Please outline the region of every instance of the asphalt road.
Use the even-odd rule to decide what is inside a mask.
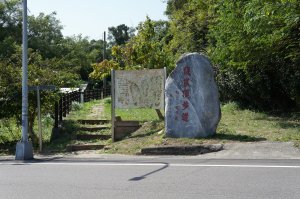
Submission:
[[[10,160],[0,160],[0,199],[33,199],[37,198],[41,199],[70,198],[109,198],[113,199],[120,198],[138,199],[143,198],[183,199],[184,198],[226,198],[230,199],[239,198],[300,198],[300,160],[208,160],[189,157],[148,157],[120,158],[116,157],[108,158],[85,158],[81,159],[51,158],[45,158],[29,162],[17,162]]]

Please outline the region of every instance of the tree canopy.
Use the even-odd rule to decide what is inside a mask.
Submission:
[[[62,34],[62,26],[54,13],[47,15],[42,13],[37,16],[28,16],[28,75],[29,85],[55,85],[57,88],[62,87],[73,87],[77,86],[83,81],[88,81],[90,72],[92,72],[92,64],[102,59],[103,44],[102,40],[90,40],[81,36],[65,37]],[[22,62],[21,58],[22,32],[22,13],[21,2],[18,0],[13,0],[0,3],[0,118],[13,116],[20,117],[21,103],[21,72]],[[45,113],[53,113],[54,102],[58,97],[57,93],[42,92],[43,105]],[[29,113],[34,120],[35,117],[36,97],[31,91],[29,94]]]
[[[134,34],[134,28],[131,28],[124,24],[122,24],[115,27],[113,26],[108,28],[109,33],[108,37],[111,41],[111,44],[114,45],[124,45]]]
[[[91,40],[80,35],[71,37],[64,37],[62,33],[62,26],[55,13],[47,15],[42,13],[37,16],[29,16],[29,79],[30,85],[41,84],[53,84],[59,87],[77,86],[81,81],[101,80],[108,76],[111,68],[127,69],[154,68],[160,68],[167,67],[169,72],[174,68],[175,62],[183,53],[192,52],[198,52],[206,55],[212,60],[222,101],[238,101],[244,104],[260,108],[300,108],[300,4],[298,0],[206,0],[166,0],[167,6],[165,14],[169,17],[167,21],[154,21],[148,17],[135,28],[131,28],[124,24],[109,28],[108,44],[101,40]],[[18,115],[18,112],[9,110],[16,110],[20,108],[21,82],[21,60],[22,16],[20,0],[11,0],[0,4],[0,117]],[[103,60],[103,45],[108,46],[106,60]]]

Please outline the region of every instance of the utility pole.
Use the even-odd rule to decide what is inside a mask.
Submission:
[[[28,141],[28,53],[27,55],[28,48],[27,27],[27,0],[23,0],[23,14],[22,45],[22,137],[21,141],[17,143],[16,148],[16,154],[15,159],[18,160],[26,160],[33,159],[33,151],[32,142]]]
[[[103,42],[103,60],[107,59],[106,58],[106,33],[104,30],[104,32],[103,39],[104,37]],[[104,77],[103,80],[103,89],[106,89],[106,83],[107,85],[106,77]]]
[[[103,39],[104,37],[103,44],[103,60],[105,60],[106,56],[106,33],[104,30],[104,33],[103,37],[104,35]]]

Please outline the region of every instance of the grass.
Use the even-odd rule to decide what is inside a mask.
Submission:
[[[259,141],[263,140],[272,141],[279,141],[284,142],[288,141],[299,142],[300,140],[300,112],[280,113],[271,113],[259,112],[251,110],[246,109],[244,110],[239,108],[239,106],[235,103],[228,103],[222,106],[222,117],[217,131],[219,139],[223,136],[232,136],[241,137],[241,141]]]
[[[72,110],[63,121],[62,127],[59,132],[59,138],[53,140],[47,144],[44,150],[44,153],[66,153],[66,146],[70,144],[106,144],[107,141],[100,140],[94,139],[96,140],[86,141],[76,140],[76,134],[85,134],[86,132],[79,129],[83,126],[77,122],[77,120],[100,119],[111,119],[104,116],[101,110],[103,102],[102,100],[92,100],[94,101],[87,102],[83,104],[78,108]],[[96,132],[92,133],[106,134],[110,134],[110,129],[106,129]],[[96,127],[92,125],[90,125],[84,125],[86,127]]]
[[[154,109],[140,108],[138,109],[116,109],[116,116],[120,116],[122,119],[123,120],[135,120],[143,122],[150,121],[155,121],[159,120],[158,116],[155,110]],[[111,102],[110,98],[107,98],[103,100],[102,103],[104,106],[104,113],[106,118],[110,118],[111,116]],[[163,113],[162,109],[161,112]]]
[[[17,123],[16,119],[12,118],[7,118],[9,119],[4,119],[0,120],[0,155],[3,154],[12,154],[15,149],[16,143],[21,137],[21,126],[19,125],[17,125]]]
[[[66,146],[68,144],[72,144],[76,143],[75,136],[78,133],[84,133],[79,130],[80,126],[76,121],[78,119],[96,119],[101,116],[97,112],[93,113],[93,108],[97,107],[100,103],[99,100],[95,100],[83,104],[82,106],[76,106],[75,111],[71,111],[67,118],[64,118],[63,127],[58,131],[59,139],[53,139],[53,130],[54,120],[48,115],[42,115],[42,124],[43,146],[43,152],[47,153],[58,152],[65,152]],[[0,155],[9,154],[15,154],[15,149],[16,144],[21,138],[21,127],[18,123],[15,118],[9,118],[0,120]],[[38,137],[37,120],[35,120],[34,131],[35,135],[35,139],[33,141],[35,151],[38,152]],[[109,133],[109,131],[105,133]]]
[[[22,128],[19,123],[15,118],[8,118],[0,120],[0,155],[3,154],[14,154],[15,152],[15,148],[16,144],[21,138]],[[54,122],[50,115],[43,115],[42,118],[42,129],[43,143],[49,143],[51,138],[52,130]],[[34,149],[38,150],[38,130],[37,119],[35,120],[34,131],[34,138],[33,143]]]
[[[139,154],[141,148],[153,146],[176,145],[189,145],[209,143],[246,142],[271,141],[276,141],[285,142],[290,141],[295,143],[295,146],[300,146],[300,112],[283,113],[267,112],[261,112],[253,110],[242,109],[235,103],[227,103],[222,106],[222,117],[217,130],[217,134],[211,137],[198,139],[179,138],[169,138],[165,136],[164,129],[164,122],[159,120],[155,110],[151,109],[117,109],[116,114],[124,120],[137,120],[141,121],[142,127],[137,131],[133,133],[121,141],[112,143],[111,140],[106,141],[96,140],[91,142],[101,144],[106,144],[106,148],[98,152],[103,153]],[[51,140],[52,126],[52,119],[46,116],[43,117],[43,130],[45,152],[65,152],[66,144],[87,143],[75,140],[75,135],[83,133],[79,128],[82,126],[75,121],[79,119],[110,119],[111,110],[109,98],[102,100],[97,100],[86,103],[79,109],[70,113],[67,117],[61,130],[59,139]],[[2,148],[2,153],[8,153],[8,149],[2,146],[11,146],[14,151],[16,141],[20,139],[21,127],[16,125],[16,121],[12,119],[0,120],[0,150]],[[103,134],[110,134],[110,130],[106,129],[101,132]]]
[[[191,139],[185,138],[169,138],[164,135],[164,123],[156,121],[152,122],[145,122],[141,129],[140,129],[121,141],[113,143],[107,146],[107,149],[100,152],[109,153],[138,154],[142,148],[153,146],[176,145],[214,144],[216,143],[239,142],[277,141],[284,142],[289,141],[294,142],[295,146],[300,146],[300,113],[295,112],[291,113],[267,113],[244,109],[242,109],[235,103],[228,103],[221,106],[222,113],[222,117],[218,127],[216,135],[208,138]],[[141,110],[145,116],[147,114],[145,110]],[[109,106],[105,106],[107,111]]]
[[[97,119],[97,117],[100,117],[99,113],[97,114],[95,109],[95,114],[92,114],[93,108],[97,108],[96,107],[101,105],[101,101],[97,100],[92,100],[92,101],[84,103],[81,107],[80,109],[76,110],[70,112],[66,119],[69,120],[75,120],[84,119],[82,120],[89,119]],[[108,118],[101,118],[104,119],[110,119]]]

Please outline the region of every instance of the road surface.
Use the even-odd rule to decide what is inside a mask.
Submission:
[[[113,156],[110,158],[50,158],[43,158],[38,160],[27,162],[18,162],[10,160],[0,160],[0,199],[27,199],[84,198],[100,198],[115,199],[122,198],[137,199],[144,198],[167,199],[202,198],[206,199],[211,198],[226,198],[230,199],[239,198],[252,199],[265,198],[300,198],[300,160],[229,160],[210,160],[200,159],[193,157],[179,157],[175,156],[163,157],[144,157],[122,158]]]

